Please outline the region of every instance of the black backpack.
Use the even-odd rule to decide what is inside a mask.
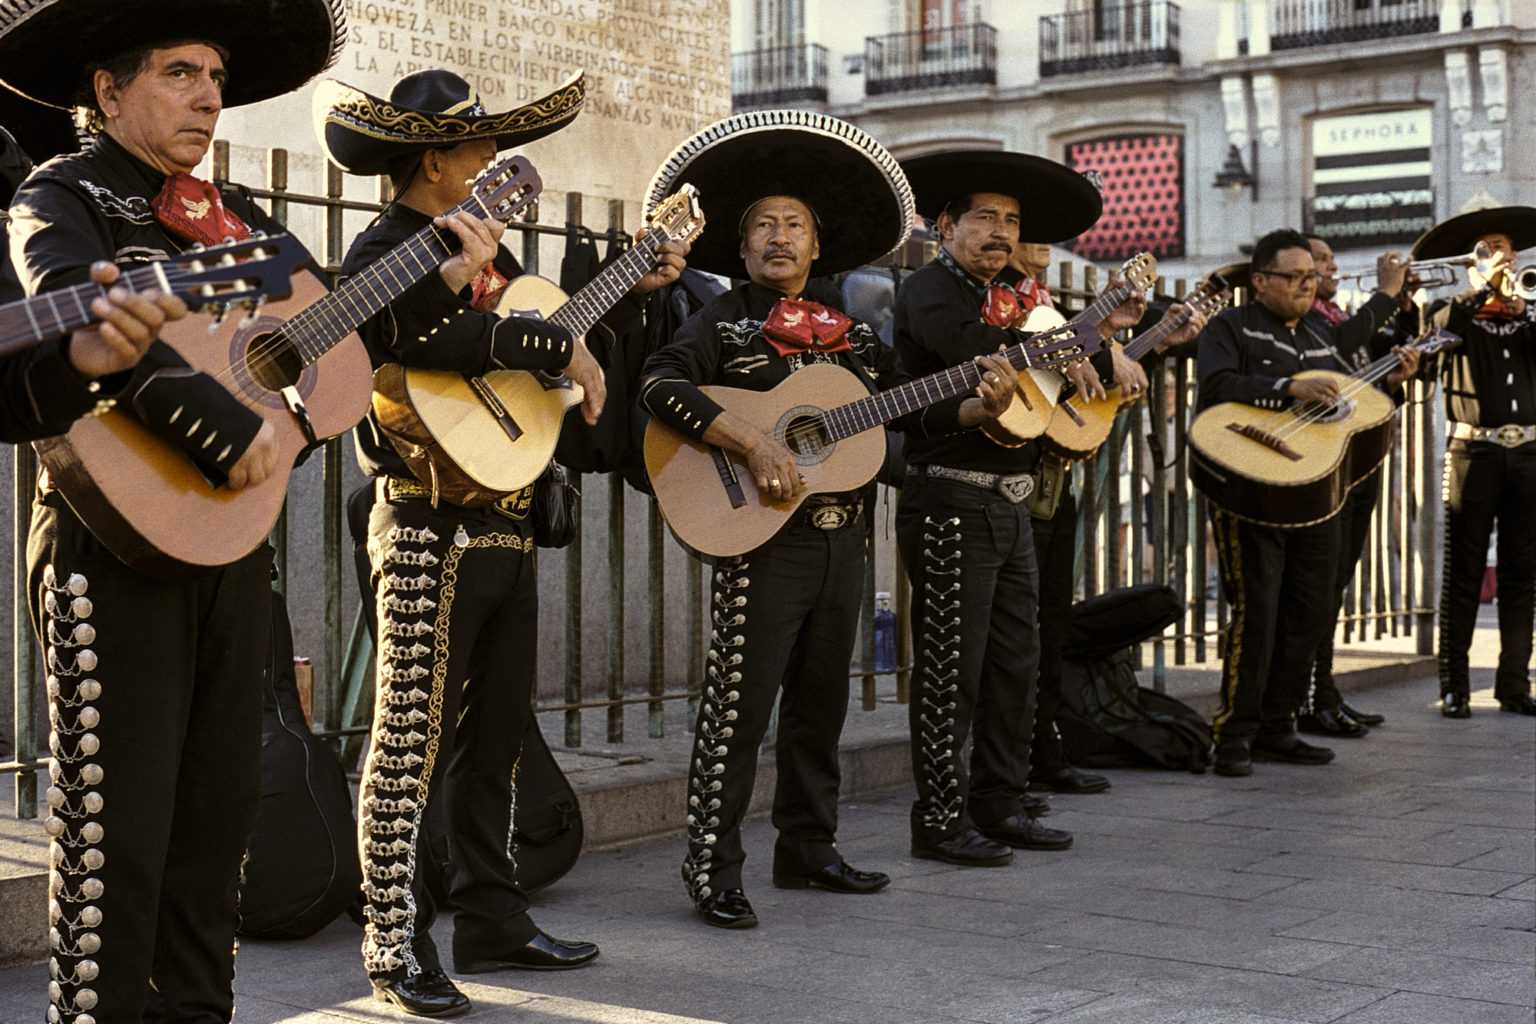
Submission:
[[[1169,587],[1143,583],[1074,604],[1064,657],[1061,701],[1056,720],[1069,761],[1084,767],[1149,767],[1204,772],[1210,763],[1211,734],[1209,726],[1196,711],[1176,699],[1138,685],[1132,646],[1157,635],[1178,617],[1183,607]]]

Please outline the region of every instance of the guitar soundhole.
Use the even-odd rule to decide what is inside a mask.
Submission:
[[[292,342],[281,332],[259,334],[249,342],[245,355],[245,367],[251,379],[262,388],[275,392],[298,383],[305,368],[304,362]]]
[[[786,445],[803,465],[821,462],[830,455],[834,443],[828,438],[821,410],[810,407],[800,407],[790,411],[780,422],[780,432]]]

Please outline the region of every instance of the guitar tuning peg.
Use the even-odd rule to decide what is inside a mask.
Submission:
[[[218,263],[223,266],[234,266],[237,262],[236,257],[231,253],[225,253]]]
[[[262,240],[268,238],[268,233],[263,230],[256,230],[251,232],[251,239]]]
[[[212,334],[216,333],[222,327],[225,316],[227,312],[227,305],[221,303],[209,307],[212,314],[209,321],[208,328],[208,332]]]
[[[201,243],[194,243],[187,251],[197,253],[205,250],[205,246]]]

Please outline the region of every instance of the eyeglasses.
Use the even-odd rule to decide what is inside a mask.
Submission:
[[[1303,286],[1309,282],[1315,282],[1321,279],[1322,275],[1317,270],[1307,271],[1290,271],[1260,270],[1253,273],[1283,278],[1295,289],[1298,285]]]

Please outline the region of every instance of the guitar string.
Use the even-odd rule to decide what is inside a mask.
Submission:
[[[1332,404],[1306,403],[1301,414],[1289,410],[1272,421],[1277,425],[1271,432],[1281,441],[1290,439],[1307,427],[1329,415],[1340,405],[1387,376],[1398,366],[1398,358],[1394,355],[1385,357],[1355,373],[1350,375],[1350,384],[1340,391],[1339,399]],[[1431,335],[1427,333],[1411,342],[1412,347],[1417,347]]]

